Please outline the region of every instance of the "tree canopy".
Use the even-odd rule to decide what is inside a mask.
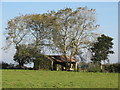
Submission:
[[[99,61],[98,62],[100,63],[102,61],[108,60],[108,58],[109,54],[113,54],[114,52],[115,51],[111,50],[113,47],[113,41],[112,43],[113,38],[110,37],[103,34],[99,37],[98,36],[97,42],[93,43],[93,45],[91,49],[92,50],[92,54],[93,56],[91,60],[95,62]]]
[[[83,49],[87,49],[91,44],[91,43],[95,41],[98,36],[98,32],[97,34],[96,31],[99,25],[96,24],[96,16],[95,18],[96,13],[95,9],[89,9],[86,7],[80,7],[73,11],[71,8],[62,9],[56,12],[52,12],[52,15],[56,17],[56,22],[59,26],[58,27],[60,28],[58,28],[52,32],[53,43],[59,52],[66,57],[67,55],[70,56],[70,60],[71,59],[76,55],[78,55],[82,53],[83,51]]]
[[[23,54],[23,51],[21,45],[33,45],[33,47],[41,54],[45,54],[41,51],[47,51],[43,49],[46,47],[49,48],[53,51],[57,51],[57,55],[59,53],[65,57],[68,55],[71,59],[76,55],[78,55],[82,53],[84,49],[88,49],[89,46],[97,39],[98,35],[98,34],[96,31],[99,26],[99,25],[96,24],[96,10],[94,9],[90,9],[86,7],[80,7],[75,10],[70,9],[72,8],[67,8],[56,11],[52,11],[47,13],[41,14],[29,14],[18,16],[8,21],[7,27],[6,30],[6,41],[8,42],[8,46],[12,45],[11,44],[15,46],[17,54],[16,52],[16,54],[22,58],[20,55],[21,51]],[[25,48],[27,47],[22,46]],[[20,47],[21,49],[21,50],[19,49]],[[27,59],[26,62],[28,62]]]

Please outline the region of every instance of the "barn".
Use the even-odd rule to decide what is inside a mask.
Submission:
[[[68,71],[68,70],[72,71],[77,70],[77,60],[73,58],[72,59],[70,63],[70,56],[67,56],[67,58],[63,57],[65,56],[59,55],[49,55],[45,56],[44,58],[41,58],[43,59],[38,62],[38,59],[36,63],[35,61],[35,66],[37,66],[36,69],[46,69],[59,71],[63,70],[61,71]],[[71,63],[71,67],[69,67],[70,65]]]
[[[51,55],[53,56],[48,56],[48,57],[51,62],[51,70],[58,70],[56,71],[63,70],[68,70],[72,71],[77,70],[77,60],[76,59],[72,59],[70,63],[70,58],[68,55],[66,60],[65,57],[60,55]],[[71,67],[69,69],[67,68],[70,64],[71,62]]]

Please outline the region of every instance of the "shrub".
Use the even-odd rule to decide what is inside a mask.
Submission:
[[[9,63],[11,64],[4,62],[3,61],[0,65],[0,68],[5,69],[10,69],[14,68],[14,64]]]
[[[90,67],[86,70],[89,72],[100,72],[101,71],[100,66],[96,66],[94,67]]]
[[[39,69],[45,70],[49,70],[51,66],[51,64],[50,60],[48,60],[47,56],[43,55],[42,54],[39,58],[38,57],[36,61],[35,59],[35,62],[34,69],[38,70]]]
[[[115,72],[120,73],[120,63],[116,63],[116,64],[104,65],[104,70],[110,72]]]

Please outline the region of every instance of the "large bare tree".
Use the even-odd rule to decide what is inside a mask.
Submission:
[[[81,54],[82,50],[83,52],[84,47],[85,49],[88,48],[93,41],[96,40],[97,34],[96,32],[95,34],[95,30],[99,27],[97,26],[100,26],[95,24],[96,20],[95,16],[96,14],[95,9],[89,9],[86,7],[82,7],[78,8],[74,11],[70,8],[63,9],[56,12],[52,12],[52,16],[53,14],[56,18],[56,21],[59,26],[60,27],[52,31],[53,39],[53,41],[55,45],[61,53],[62,54],[65,56],[66,59],[67,55],[70,56],[70,62],[72,58],[76,55]],[[71,64],[70,65],[71,67]]]

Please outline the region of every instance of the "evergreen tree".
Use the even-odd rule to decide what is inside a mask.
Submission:
[[[115,52],[111,50],[113,47],[113,41],[112,43],[113,38],[110,37],[103,34],[99,37],[98,36],[97,42],[93,43],[93,45],[91,49],[92,53],[92,57],[93,56],[91,60],[94,62],[99,62],[100,65],[101,63],[101,61],[109,60],[108,59],[109,54],[113,54]]]

